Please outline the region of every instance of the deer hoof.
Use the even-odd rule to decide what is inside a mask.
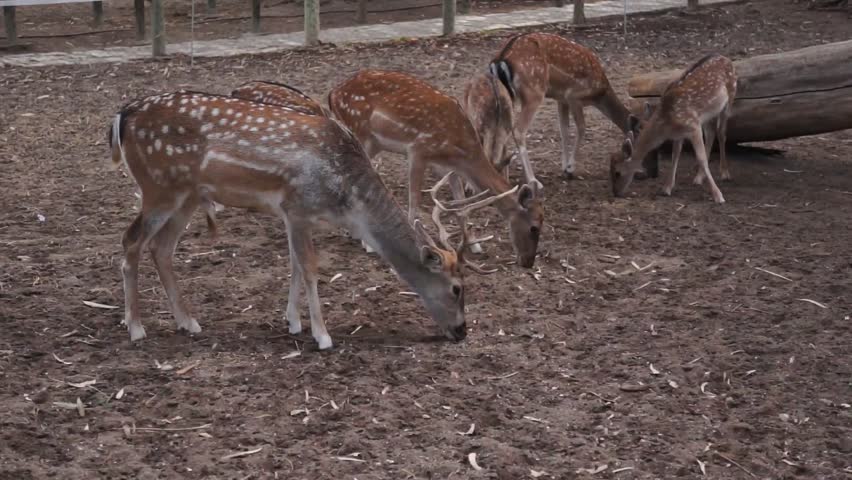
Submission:
[[[323,334],[325,335],[320,335],[315,338],[318,344],[320,350],[327,350],[333,348],[333,343],[331,337],[327,334]]]
[[[144,328],[141,324],[137,323],[130,323],[128,328],[130,336],[131,342],[135,342],[142,339],[146,337],[146,333]]]
[[[185,330],[191,333],[199,333],[203,330],[198,323],[194,318],[190,318],[180,324],[178,328]]]

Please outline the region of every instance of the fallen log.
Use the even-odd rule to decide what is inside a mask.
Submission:
[[[728,141],[732,143],[766,141],[822,133],[852,128],[852,40],[810,47],[794,51],[758,56],[734,62],[738,77],[737,95],[728,127]],[[645,102],[656,103],[667,86],[681,75],[681,69],[641,75],[633,78],[628,85],[628,93],[631,97],[630,106],[634,112],[640,112]]]

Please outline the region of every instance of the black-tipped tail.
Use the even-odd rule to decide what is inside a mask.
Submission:
[[[514,86],[514,74],[511,65],[505,60],[500,59],[492,61],[489,66],[489,72],[498,79],[504,85],[513,101],[516,99],[517,93]]]

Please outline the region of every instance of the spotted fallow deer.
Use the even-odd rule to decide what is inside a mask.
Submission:
[[[512,188],[504,177],[496,171],[484,152],[474,128],[458,101],[423,81],[402,72],[374,70],[362,70],[332,90],[328,98],[330,109],[335,116],[350,129],[361,142],[370,158],[384,150],[407,155],[409,171],[409,220],[418,217],[423,185],[428,166],[443,172],[453,171],[458,175],[451,176],[450,187],[457,200],[464,197],[463,179],[479,190],[501,194]],[[531,185],[521,185],[515,194],[501,198],[493,204],[509,222],[510,236],[519,264],[528,269],[534,265],[544,214],[536,189]],[[462,221],[462,228],[467,229],[466,222]]]
[[[614,196],[623,196],[630,184],[635,173],[648,153],[668,140],[673,140],[672,164],[666,184],[663,188],[664,195],[670,195],[674,186],[678,161],[684,140],[689,139],[700,167],[693,183],[700,185],[707,179],[715,203],[724,203],[724,198],[713,179],[708,164],[709,155],[717,135],[719,140],[721,178],[728,181],[731,177],[725,151],[727,123],[736,94],[737,78],[733,64],[727,57],[711,53],[701,59],[685,71],[679,79],[670,84],[661,96],[659,105],[652,112],[635,141],[635,147],[633,133],[629,132],[620,152],[611,157],[610,171]]]
[[[140,318],[137,278],[141,252],[147,245],[168,298],[177,328],[199,333],[201,327],[190,315],[180,295],[172,261],[175,246],[196,208],[215,201],[226,206],[259,210],[282,218],[287,229],[292,272],[286,314],[291,334],[302,331],[298,305],[300,285],[304,285],[308,299],[312,333],[322,350],[332,347],[332,341],[324,325],[317,288],[317,255],[311,239],[314,229],[327,221],[348,229],[372,245],[419,296],[429,314],[448,338],[461,341],[466,335],[462,275],[456,251],[437,248],[418,222],[412,225],[372,167],[357,140],[337,123],[323,116],[307,116],[283,108],[203,93],[181,92],[153,96],[128,104],[114,118],[109,135],[113,164],[124,163],[141,191],[142,209],[123,236],[124,260],[122,266],[125,296],[125,319],[132,342],[146,337]]]
[[[514,127],[519,145],[519,156],[523,165],[525,180],[541,185],[535,176],[529,158],[526,142],[527,132],[537,112],[545,98],[557,100],[562,148],[562,170],[569,178],[574,175],[579,150],[585,135],[584,107],[592,104],[624,132],[628,131],[628,110],[616,95],[596,54],[584,46],[554,34],[530,33],[516,36],[510,39],[489,65],[489,72],[501,81],[519,109]],[[571,116],[576,124],[576,138],[572,147],[569,130]]]
[[[505,172],[507,181],[509,172],[508,167],[512,156],[508,148],[509,138],[511,137],[514,120],[512,99],[506,87],[489,72],[477,75],[467,84],[464,94],[463,106],[479,136],[480,142],[486,155],[498,171]]]

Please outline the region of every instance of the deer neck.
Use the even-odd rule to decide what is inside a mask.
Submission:
[[[512,188],[504,176],[497,172],[491,163],[482,154],[480,162],[459,162],[459,166],[469,167],[464,169],[460,172],[464,176],[466,180],[478,188],[480,191],[487,190],[495,195],[505,192]],[[507,218],[513,213],[518,211],[519,207],[516,195],[510,195],[496,200],[493,205],[498,209],[503,216]]]
[[[348,220],[349,228],[368,244],[387,262],[391,265],[401,278],[417,290],[420,280],[428,272],[422,266],[420,259],[420,246],[414,230],[399,205],[391,196],[377,175],[366,175],[360,180],[371,180],[356,183],[353,189],[354,197]]]
[[[618,97],[614,90],[610,87],[601,99],[599,105],[600,111],[608,118],[624,133],[626,133],[628,129],[628,119],[630,115],[630,112]]]
[[[646,126],[639,134],[635,144],[631,162],[631,170],[637,171],[641,168],[644,158],[652,151],[661,145],[667,138],[667,131],[658,113],[656,111],[654,115],[650,120]]]

